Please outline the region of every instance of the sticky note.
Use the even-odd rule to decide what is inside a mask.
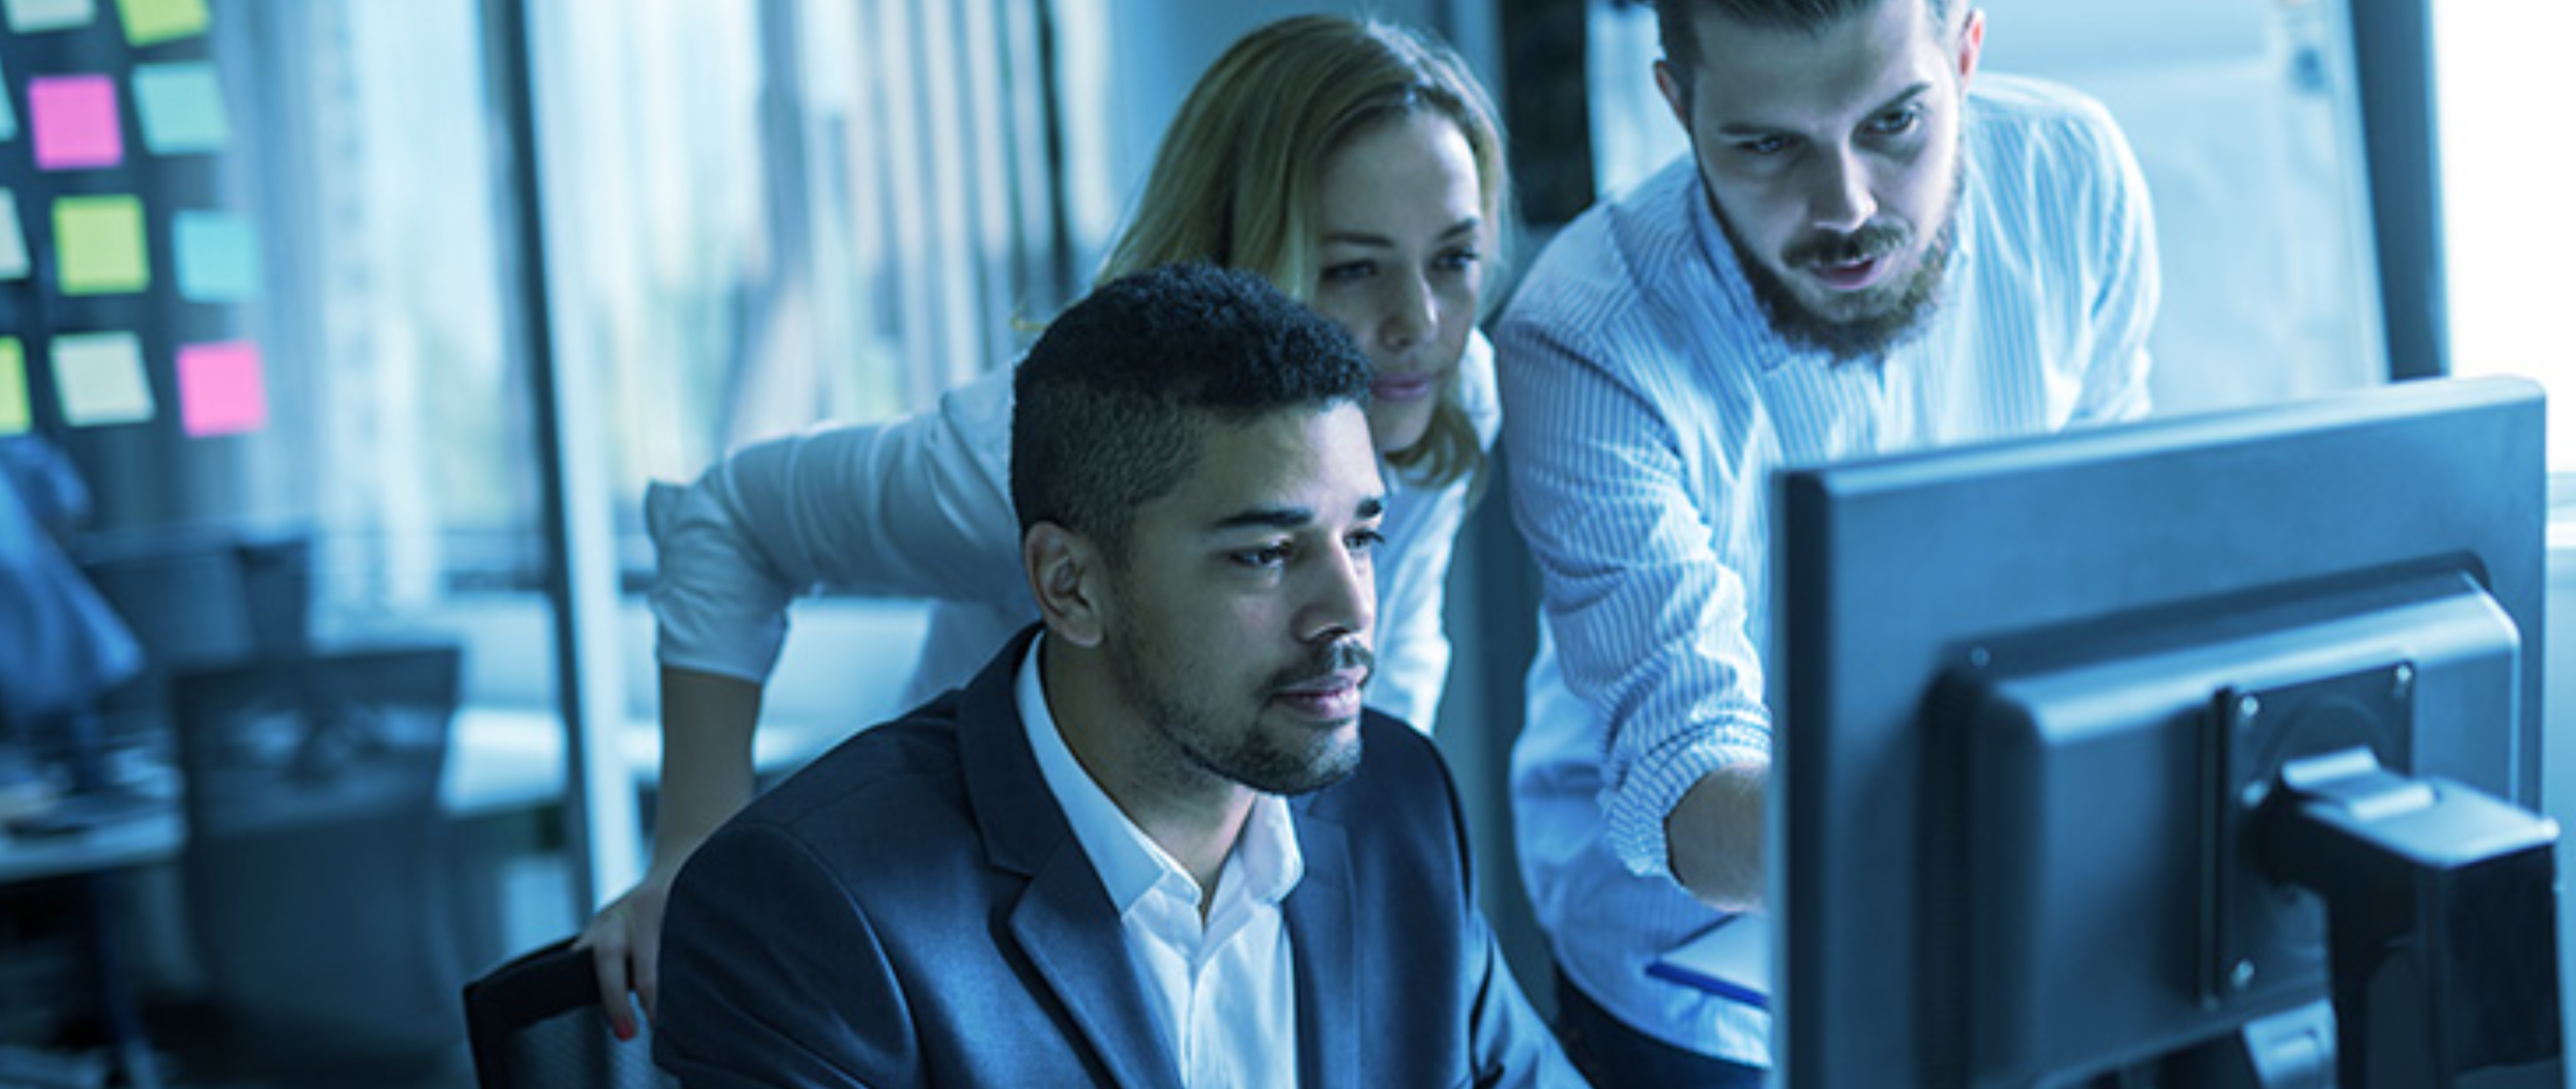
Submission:
[[[196,437],[236,434],[262,429],[268,422],[260,352],[255,344],[245,341],[183,345],[177,355],[177,374],[184,433]]]
[[[37,166],[47,171],[116,166],[123,160],[123,144],[114,83],[103,74],[32,78],[27,87]]]
[[[87,25],[92,22],[95,12],[93,0],[7,0],[9,28],[19,34],[66,29]]]
[[[182,210],[173,217],[173,236],[176,282],[183,299],[200,302],[240,302],[257,296],[261,277],[256,231],[247,218],[223,212]]]
[[[12,280],[26,277],[30,271],[30,262],[14,190],[0,186],[0,280]]]
[[[140,292],[150,285],[140,202],[131,195],[60,197],[54,203],[54,222],[60,289],[65,296]]]
[[[134,97],[145,146],[156,155],[221,151],[230,137],[226,111],[215,69],[206,61],[136,65],[132,75]]]
[[[0,92],[0,142],[16,138],[18,126],[11,95]],[[8,86],[4,70],[0,70],[0,89]]]
[[[139,340],[131,333],[64,334],[53,341],[52,368],[65,420],[74,426],[93,426],[146,421],[152,418],[155,404],[143,369]]]
[[[203,33],[208,23],[208,13],[204,0],[117,0],[128,43],[135,47],[143,47],[188,37]]]
[[[21,343],[16,337],[0,337],[0,436],[26,433],[33,424]]]

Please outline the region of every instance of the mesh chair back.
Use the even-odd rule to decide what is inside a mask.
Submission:
[[[289,656],[181,674],[173,684],[188,836],[181,860],[191,926],[230,1045],[255,1066],[354,1069],[419,1062],[434,1052],[453,1051],[463,1036],[451,998],[469,970],[457,936],[456,864],[438,791],[460,686],[460,652],[445,646]]]
[[[466,986],[463,997],[478,1085],[483,1089],[661,1089],[677,1083],[650,1063],[650,1026],[637,1039],[621,1043],[613,1039],[603,1010],[589,951],[573,948],[569,938],[506,962]]]

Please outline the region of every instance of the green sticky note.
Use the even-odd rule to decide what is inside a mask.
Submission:
[[[124,195],[59,197],[53,206],[60,289],[64,295],[135,293],[149,288],[150,276],[145,247],[141,204],[136,197]]]
[[[23,434],[32,427],[32,418],[21,343],[16,337],[0,337],[0,435]]]
[[[27,276],[31,267],[14,190],[0,186],[0,280],[14,280]]]
[[[173,232],[175,275],[180,295],[191,302],[242,302],[256,297],[261,277],[256,232],[247,218],[222,212],[180,211],[174,215]]]
[[[143,368],[139,339],[132,333],[69,334],[55,338],[52,349],[52,369],[65,420],[73,426],[94,426],[148,421],[154,416],[154,400]]]
[[[146,147],[157,155],[222,151],[229,138],[229,128],[220,85],[213,65],[203,62],[136,64],[132,76],[133,95]]]
[[[204,0],[117,0],[128,42],[133,46],[142,47],[202,34],[208,25],[208,12]]]

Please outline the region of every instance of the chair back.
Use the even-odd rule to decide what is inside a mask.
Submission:
[[[615,1041],[603,1010],[589,950],[574,948],[568,937],[500,965],[465,986],[462,995],[479,1089],[663,1089],[677,1083],[650,1063],[650,1026],[633,1041]]]
[[[172,682],[187,832],[181,863],[191,930],[235,1058],[260,1068],[352,1071],[417,1064],[438,1052],[454,1053],[463,1036],[451,997],[471,969],[458,935],[457,863],[438,792],[460,689],[461,653],[452,645],[290,655],[181,673]]]

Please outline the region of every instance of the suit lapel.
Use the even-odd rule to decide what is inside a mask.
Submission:
[[[997,869],[1025,876],[1030,880],[1011,910],[1009,932],[1119,1085],[1179,1088],[1177,1062],[1164,1043],[1124,945],[1122,924],[1046,784],[1028,744],[1013,694],[1018,673],[1035,628],[1017,636],[963,692],[958,714],[958,744],[969,803],[983,835],[987,861]]]
[[[1070,841],[1034,879],[1012,912],[1010,926],[1014,937],[1108,1067],[1116,1085],[1179,1087],[1177,1063],[1160,1038],[1158,1027],[1123,944],[1121,927],[1080,849]]]
[[[1360,1076],[1361,1002],[1359,952],[1355,937],[1357,905],[1345,830],[1338,824],[1314,815],[1307,804],[1311,796],[1292,801],[1305,874],[1281,906],[1297,969],[1298,1052],[1302,1084],[1313,1089],[1356,1089],[1363,1084]]]

